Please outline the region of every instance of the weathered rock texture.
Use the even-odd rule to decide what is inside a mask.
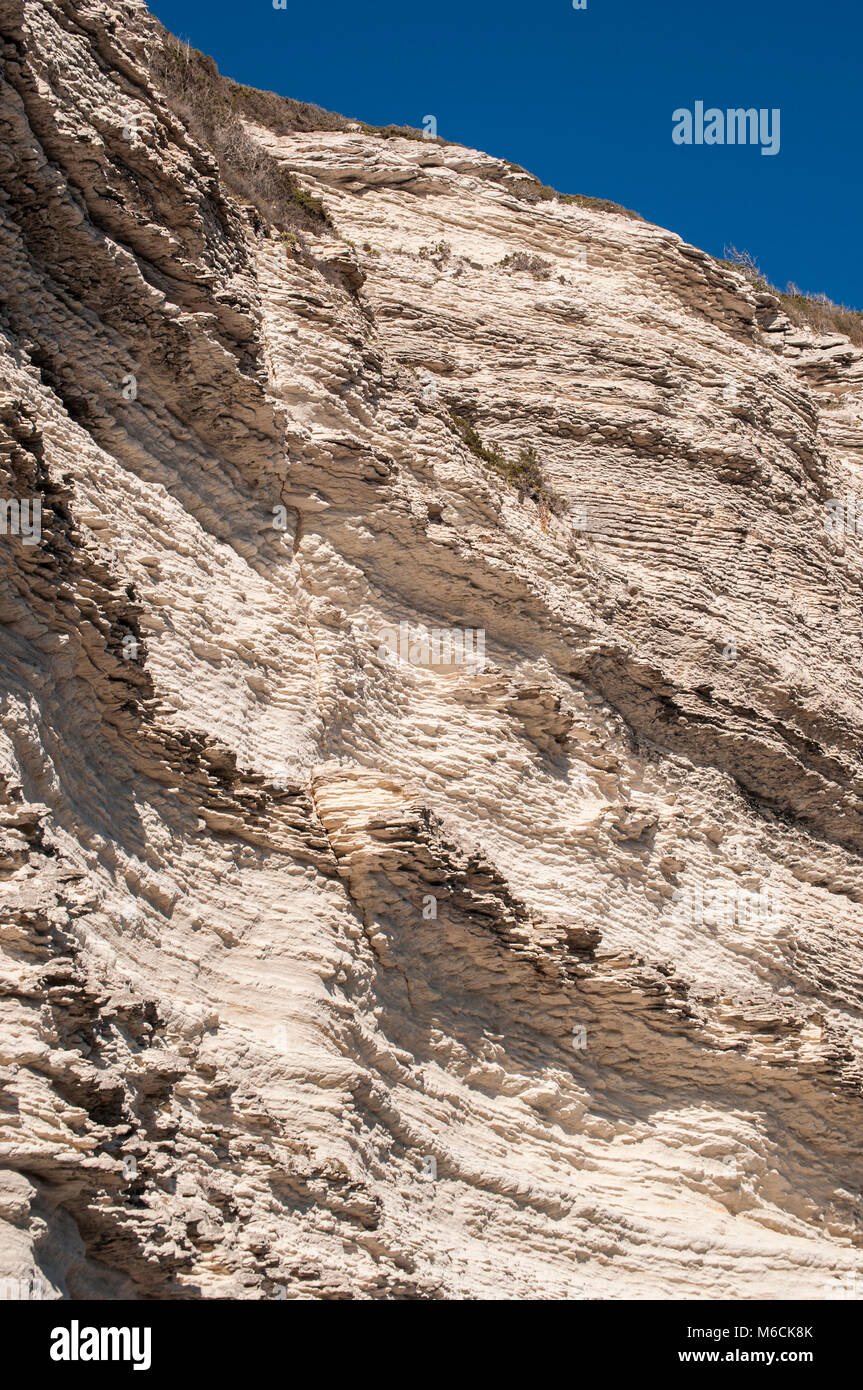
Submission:
[[[846,342],[792,330],[774,298],[664,229],[585,207],[519,199],[501,162],[457,146],[348,131],[248,132],[322,198],[336,230],[285,237],[227,194],[216,165],[169,107],[147,62],[160,30],[137,0],[0,0],[4,39],[0,150],[1,496],[42,500],[41,543],[3,535],[2,558],[0,1279],[42,1279],[48,1297],[241,1298],[839,1297],[854,1285],[861,1259],[861,935],[863,931],[863,565],[859,541],[824,529],[825,501],[856,491],[863,457],[863,357]],[[415,667],[379,650],[384,629],[483,629],[485,669]],[[466,447],[453,412],[509,458],[533,448],[560,503],[518,491]]]

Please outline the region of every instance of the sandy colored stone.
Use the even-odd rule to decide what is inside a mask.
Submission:
[[[790,325],[775,298],[660,227],[561,201],[525,203],[499,180],[502,162],[457,146],[347,131],[249,134],[323,199],[335,228],[292,247],[225,192],[213,164],[161,97],[145,56],[158,28],[138,0],[0,0],[3,76],[0,88],[0,496],[42,499],[41,544],[5,534],[0,551],[0,961],[0,1278],[43,1281],[49,1297],[398,1299],[850,1297],[861,1285],[861,976],[863,805],[860,540],[826,533],[825,501],[857,491],[863,446],[863,353]],[[383,651],[383,632],[398,625],[483,631],[482,670],[419,668]],[[509,457],[534,448],[561,503],[557,515],[514,488],[465,448],[453,412]],[[501,262],[519,252],[542,259],[541,278]]]

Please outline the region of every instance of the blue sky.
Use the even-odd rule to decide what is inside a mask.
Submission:
[[[267,0],[150,0],[150,7],[168,28],[215,58],[222,72],[244,83],[304,100],[374,123],[421,126],[426,115],[435,115],[440,136],[513,160],[560,190],[616,200],[717,256],[728,243],[752,252],[770,281],[784,289],[787,281],[863,310],[860,106],[863,74],[863,8],[858,0],[754,0],[707,4],[700,0],[587,0],[587,9],[575,11],[571,0],[427,0],[423,2],[288,0],[284,11]],[[706,108],[780,108],[779,153],[763,156],[759,145],[674,145],[671,113],[701,100]]]

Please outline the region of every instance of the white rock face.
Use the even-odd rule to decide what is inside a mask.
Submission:
[[[456,146],[349,131],[248,132],[323,201],[336,229],[288,243],[225,193],[214,165],[160,96],[144,56],[158,29],[139,2],[3,0],[0,498],[41,504],[39,543],[7,523],[2,540],[0,1148],[0,1282],[60,1298],[839,1298],[860,1290],[863,765],[860,541],[825,506],[863,487],[863,356],[846,341],[792,329],[776,300],[668,231],[582,205],[517,198],[503,162]],[[518,490],[466,446],[453,414],[509,460],[533,449],[559,502]]]

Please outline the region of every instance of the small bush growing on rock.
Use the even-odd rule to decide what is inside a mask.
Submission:
[[[520,450],[517,460],[508,465],[507,474],[511,482],[529,491],[540,493],[544,490],[544,480],[538,455],[533,447]]]
[[[529,273],[537,281],[548,281],[551,277],[553,268],[551,263],[536,255],[520,251],[509,254],[499,262],[500,267],[513,271],[520,271]]]
[[[505,465],[505,459],[495,445],[489,446],[484,445],[478,432],[471,422],[465,417],[452,413],[452,419],[460,433],[463,441],[469,449],[476,457],[501,471]]]
[[[452,254],[452,249],[449,243],[442,239],[441,241],[431,246],[423,246],[419,248],[418,255],[420,259],[430,260],[438,266],[438,267],[450,259]]]
[[[744,276],[748,281],[758,288],[769,289],[770,287],[766,278],[761,271],[754,257],[747,251],[738,249],[733,246],[724,246],[725,256],[725,263],[735,266]]]
[[[496,445],[486,445],[482,440],[474,424],[464,416],[451,411],[451,417],[464,443],[474,455],[501,475],[522,494],[526,494],[550,512],[558,513],[562,508],[562,500],[545,481],[539,457],[533,447],[521,450],[516,460],[509,459]]]

